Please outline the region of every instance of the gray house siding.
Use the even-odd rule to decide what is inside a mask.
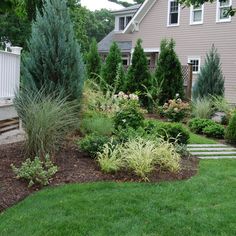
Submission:
[[[168,4],[168,0],[157,0],[155,4],[143,19],[139,26],[139,31],[128,34],[114,34],[114,41],[132,41],[132,48],[139,37],[142,39],[144,48],[159,48],[161,40],[164,38],[168,39],[173,38],[176,43],[176,50],[182,65],[187,64],[189,58],[187,57],[196,56],[201,58],[201,65],[204,65],[205,56],[213,44],[215,45],[221,57],[222,68],[225,78],[225,95],[229,102],[236,103],[236,16],[231,18],[231,22],[221,23],[216,23],[216,1],[212,4],[204,4],[204,13],[203,24],[195,25],[190,25],[190,8],[180,8],[180,21],[178,26],[167,27]],[[236,7],[236,0],[232,1],[234,7]],[[193,78],[196,79],[196,74]]]

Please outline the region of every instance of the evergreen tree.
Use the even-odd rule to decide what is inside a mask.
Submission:
[[[100,75],[101,69],[101,59],[99,55],[98,50],[96,39],[93,39],[91,45],[90,44],[90,49],[87,55],[86,61],[87,71],[88,77],[91,79],[96,79],[98,74],[99,75]]]
[[[28,44],[29,52],[23,60],[22,73],[23,84],[33,89],[38,89],[45,88],[47,93],[54,91],[59,91],[64,96],[71,100],[79,98],[82,92],[83,83],[85,76],[84,64],[80,51],[80,47],[77,43],[74,36],[73,27],[70,19],[70,15],[65,0],[57,1],[59,0],[46,0],[42,11],[42,15],[37,11],[36,20],[32,26],[32,34]]]
[[[146,91],[145,87],[149,88],[150,84],[151,77],[148,66],[148,61],[144,51],[142,47],[142,41],[143,40],[139,39],[138,40],[135,47],[134,52],[132,56],[132,63],[128,71],[127,80],[127,90],[130,92],[137,92],[142,95],[140,96],[143,103],[143,105],[147,105],[147,100],[145,97],[144,92]]]
[[[114,41],[112,45],[111,45],[109,53],[103,66],[102,71],[102,77],[105,82],[109,85],[114,86],[115,84],[116,75],[118,66],[122,61],[121,54],[121,52],[118,46]]]
[[[184,95],[184,81],[183,81],[181,65],[177,55],[174,50],[175,44],[174,40],[172,39],[168,42],[165,38],[161,43],[161,47],[160,45],[161,50],[159,58],[157,63],[157,67],[155,73],[156,79],[157,77],[157,81],[161,86],[160,103],[161,105],[168,100],[171,99],[175,98],[176,94],[178,94],[182,98]]]
[[[224,94],[224,78],[221,67],[220,58],[219,53],[218,55],[217,50],[213,45],[210,51],[206,56],[204,66],[201,67],[200,73],[194,86],[193,91],[193,99],[201,98],[211,96],[209,95],[218,96],[223,96]]]
[[[121,63],[120,62],[117,69],[116,78],[116,85],[115,85],[117,93],[118,92],[122,91],[125,92],[126,90],[126,75],[123,64]]]

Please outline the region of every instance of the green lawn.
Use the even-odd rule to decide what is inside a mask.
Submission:
[[[0,235],[8,236],[13,235],[21,236],[36,235],[64,235],[68,236],[77,235],[99,235],[103,236],[118,235],[137,236],[142,235],[155,236],[159,235],[178,236],[185,236],[199,235],[203,236],[220,235],[230,236],[236,235],[236,206],[235,202],[236,196],[236,160],[203,160],[200,164],[200,171],[198,175],[187,181],[167,182],[159,184],[131,183],[102,183],[80,184],[68,185],[56,188],[48,188],[29,197],[25,200],[14,207],[8,210],[0,216]]]
[[[190,132],[190,138],[189,143],[192,144],[216,144],[220,143],[212,139],[207,138],[201,135],[193,134],[195,133]]]

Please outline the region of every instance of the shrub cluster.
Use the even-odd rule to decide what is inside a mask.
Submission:
[[[206,136],[220,139],[224,138],[225,129],[224,126],[223,126],[219,124],[215,123],[215,124],[210,125],[204,128],[203,131],[203,132]]]
[[[82,151],[89,153],[92,157],[96,156],[97,152],[100,152],[102,149],[104,144],[108,143],[110,140],[111,139],[107,136],[103,136],[95,134],[90,134],[88,135],[87,135],[83,138],[82,139],[77,141],[77,145],[79,146]]]
[[[213,121],[208,119],[204,119],[194,118],[195,119],[190,120],[188,124],[191,131],[198,134],[204,134],[209,137],[218,138],[223,138],[224,136],[225,130],[224,126],[221,125],[216,123]]]
[[[23,162],[21,167],[20,168],[16,168],[13,164],[11,165],[14,173],[15,173],[18,179],[24,179],[28,181],[29,183],[28,187],[31,187],[38,184],[44,186],[49,184],[50,179],[58,170],[57,166],[53,165],[53,164],[50,159],[49,155],[46,155],[45,160],[45,162],[41,161],[39,157],[35,157],[34,160],[28,159],[24,162]]]
[[[213,121],[208,119],[194,118],[189,121],[188,125],[191,131],[197,134],[202,134],[205,127],[206,128],[208,126],[214,125],[216,123]]]
[[[176,123],[161,122],[153,121],[150,120],[146,122],[145,126],[145,130],[150,134],[155,135],[162,138],[167,141],[168,140],[171,142],[176,142],[180,144],[187,144],[190,137],[189,133],[187,129],[183,127],[183,125]]]
[[[236,112],[234,112],[229,122],[229,124],[227,128],[225,133],[225,137],[227,141],[233,144],[236,144]]]

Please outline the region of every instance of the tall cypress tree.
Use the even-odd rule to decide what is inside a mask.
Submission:
[[[65,0],[46,0],[41,14],[37,12],[36,20],[32,26],[32,34],[28,44],[29,52],[25,58],[23,58],[22,73],[23,84],[32,88],[40,90],[43,86],[48,93],[58,91],[65,96],[72,100],[79,98],[82,92],[83,83],[85,76],[85,72],[83,60],[80,51],[80,47],[76,41],[73,30],[73,26],[70,19],[70,15]]]
[[[151,77],[148,66],[148,61],[144,51],[142,47],[142,40],[138,38],[132,57],[132,63],[128,71],[127,80],[127,90],[130,92],[139,92],[141,95],[141,99],[143,103],[146,103],[145,98],[144,91],[145,93],[145,87],[149,88]]]
[[[115,87],[116,85],[116,89],[119,93],[121,91],[126,92],[126,73],[124,69],[124,67],[122,63],[121,62],[118,66],[116,76]]]
[[[100,75],[101,69],[101,59],[99,55],[98,50],[96,39],[93,39],[91,44],[90,47],[89,52],[88,52],[86,60],[87,72],[89,78],[94,79],[98,76],[96,75]]]
[[[118,43],[113,42],[113,44],[111,45],[109,53],[103,66],[102,71],[102,77],[105,82],[110,85],[113,86],[115,85],[115,81],[118,67],[121,62],[122,62],[121,53],[121,52],[117,44]]]
[[[172,38],[169,42],[165,39],[163,40],[162,40],[160,48],[161,48],[160,56],[159,57],[155,74],[156,77],[158,82],[161,86],[160,104],[162,104],[167,101],[167,100],[172,99],[178,94],[182,97],[184,96],[184,83],[182,75],[181,65],[177,55],[174,50],[175,44],[174,40]]]
[[[213,44],[212,47],[209,53],[207,53],[205,61],[204,66],[201,67],[200,73],[194,86],[193,91],[193,99],[201,98],[211,96],[209,95],[218,96],[223,96],[224,94],[224,78],[221,67],[220,58],[219,53],[218,55],[217,50]]]

